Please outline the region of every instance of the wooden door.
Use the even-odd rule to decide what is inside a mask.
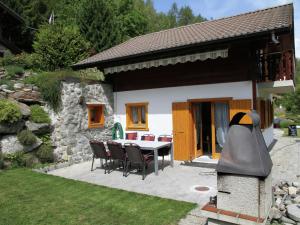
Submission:
[[[192,158],[192,142],[191,133],[192,129],[191,124],[191,113],[190,106],[189,102],[177,102],[172,104],[173,127],[174,155],[174,159],[177,160],[185,161],[193,159]]]
[[[229,101],[230,115],[230,121],[234,115],[239,112],[245,112],[247,113],[251,111],[252,107],[252,103],[251,99],[242,99],[238,100],[231,100]],[[252,124],[252,121],[250,117],[249,116],[245,116],[240,122],[240,123],[245,124]]]

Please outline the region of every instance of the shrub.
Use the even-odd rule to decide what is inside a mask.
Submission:
[[[38,159],[34,154],[30,153],[26,154],[25,154],[23,158],[24,164],[25,166],[29,168],[33,168],[35,165],[39,164],[39,160]]]
[[[280,128],[288,128],[288,126],[294,124],[294,122],[290,120],[284,120],[280,121]]]
[[[42,163],[50,163],[54,161],[54,154],[52,146],[49,144],[45,144],[41,145],[36,154],[39,159]]]
[[[8,66],[13,65],[22,67],[26,69],[30,69],[39,68],[39,65],[37,65],[37,61],[36,56],[35,54],[29,54],[24,52],[22,53],[17,55],[7,54],[1,59],[0,65],[4,66]]]
[[[22,167],[25,165],[24,158],[24,153],[20,151],[21,152],[19,152],[8,154],[5,155],[4,158],[5,161],[9,161],[11,163],[11,167],[13,168]]]
[[[66,26],[58,23],[50,25],[45,25],[40,27],[36,35],[36,39],[33,45],[38,62],[40,65],[44,65],[42,69],[52,71],[60,68],[64,68],[69,66],[88,56],[87,51],[89,47],[89,43],[83,38],[79,31],[78,27],[70,25]]]
[[[10,78],[15,77],[13,76],[18,75],[24,73],[24,68],[20,66],[14,65],[8,65],[10,66],[5,66],[6,74],[7,77]]]
[[[2,152],[0,152],[0,170],[4,168],[4,158]]]
[[[0,123],[4,123],[2,122],[9,123],[13,123],[19,121],[22,117],[22,115],[20,109],[18,105],[10,101],[5,99],[1,99],[0,102]]]
[[[11,80],[7,79],[1,79],[0,81],[0,85],[6,85],[9,87],[6,89],[10,90],[13,90],[14,89],[13,84],[13,82]]]
[[[36,123],[45,123],[50,124],[51,122],[51,120],[49,116],[44,110],[41,106],[37,105],[33,105],[31,106],[30,107],[31,113],[30,120]]]
[[[22,131],[17,135],[18,139],[22,145],[29,146],[35,144],[37,142],[37,138],[31,131],[27,130],[24,130]]]

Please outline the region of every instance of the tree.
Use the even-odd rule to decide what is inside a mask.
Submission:
[[[98,51],[102,51],[115,45],[119,43],[121,40],[120,24],[119,23],[116,16],[116,10],[115,5],[112,1],[108,0],[83,0],[81,3],[78,18],[78,24],[81,32],[87,40],[91,42],[94,48]]]
[[[148,22],[146,16],[141,13],[137,8],[134,0],[118,0],[117,4],[118,6],[118,20],[121,28],[121,32],[122,40],[123,41],[129,38],[144,34],[148,31]]]
[[[55,70],[61,68],[67,67],[88,56],[87,51],[89,48],[89,44],[81,35],[77,26],[64,26],[58,23],[57,23],[53,25],[44,25],[41,27],[36,35],[36,39],[33,45],[34,50],[38,61],[42,68],[40,69],[51,70]]]
[[[177,4],[174,2],[171,7],[171,8],[168,13],[169,23],[170,28],[172,27],[176,27],[178,22],[179,14]]]
[[[194,22],[194,16],[191,8],[187,6],[183,7],[182,7],[179,12],[178,25],[178,26],[182,26],[190,24]]]

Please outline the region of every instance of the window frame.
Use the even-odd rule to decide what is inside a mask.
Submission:
[[[149,131],[148,124],[148,107],[149,103],[147,102],[141,102],[137,103],[127,103],[125,104],[126,110],[126,130],[132,130],[145,131]],[[138,110],[138,119],[139,123],[137,124],[132,123],[131,108],[132,107],[142,107],[142,105],[145,109],[145,124],[140,123],[141,119],[141,110]]]
[[[88,127],[89,129],[98,128],[103,128],[105,124],[104,110],[105,106],[104,104],[98,103],[89,103],[88,105],[87,103],[88,117]],[[96,107],[100,107],[100,111],[101,113],[100,117],[100,121],[96,123],[92,122],[91,119],[91,110]]]

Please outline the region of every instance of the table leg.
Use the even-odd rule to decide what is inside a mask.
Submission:
[[[154,151],[154,163],[155,175],[158,175],[158,151],[156,148]]]
[[[172,142],[170,151],[171,157],[170,161],[171,160],[170,164],[172,168],[173,166],[174,168],[174,153],[173,148],[173,144]]]

